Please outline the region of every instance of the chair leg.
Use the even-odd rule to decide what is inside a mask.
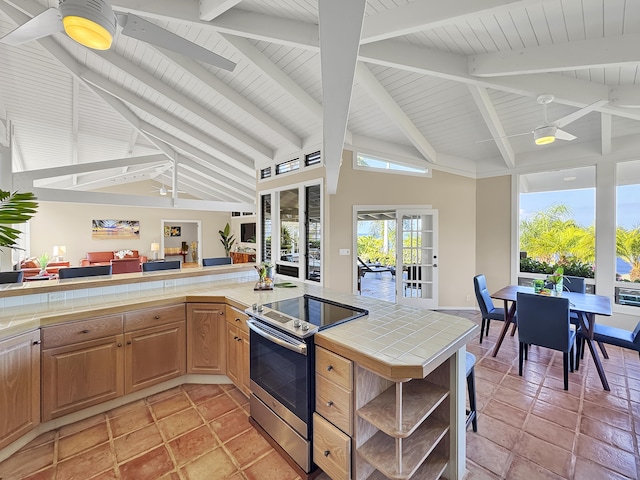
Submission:
[[[519,342],[519,376],[522,376],[523,370],[523,360],[524,348],[524,344],[521,342]]]
[[[487,336],[487,338],[489,334],[490,320],[491,319],[487,319],[486,328],[485,336]]]
[[[605,347],[603,343],[601,342],[597,342],[600,349],[604,358],[607,359],[609,359],[609,357]]]
[[[574,349],[575,343],[571,348],[569,352],[569,362],[570,372],[574,372]]]
[[[487,321],[484,317],[482,320],[481,327],[480,338],[479,343],[482,344],[483,336],[485,330],[485,326],[487,322]]]
[[[568,365],[569,355],[567,352],[563,352],[563,364],[564,384],[564,390],[568,390],[568,373],[569,373],[568,369]]]
[[[579,369],[580,361],[582,357],[582,351],[584,347],[584,340],[582,337],[578,337],[576,340],[575,364],[575,370],[578,371]]]
[[[468,413],[466,423],[467,429],[471,422],[473,431],[477,433],[477,417],[476,402],[475,385],[475,381],[474,368],[472,368],[467,376],[467,383],[470,409]]]
[[[513,337],[515,334],[517,326],[516,322],[511,322],[513,323],[510,335],[511,336]]]

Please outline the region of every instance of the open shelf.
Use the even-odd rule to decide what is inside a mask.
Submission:
[[[357,415],[388,435],[398,438],[405,438],[412,434],[418,427],[449,395],[448,390],[430,382],[422,380],[414,380],[402,384],[402,416],[401,425],[399,429],[396,418],[396,385],[391,387],[362,407],[357,410]]]
[[[439,454],[433,453],[420,467],[411,478],[411,480],[436,480],[441,477],[448,465],[448,458],[443,454]],[[373,474],[368,477],[367,480],[388,480],[381,472],[376,470]]]
[[[419,478],[413,476],[421,465],[447,433],[449,429],[449,424],[431,417],[421,424],[412,435],[403,439],[398,439],[391,437],[380,431],[375,434],[363,445],[357,449],[358,454],[371,465],[388,478],[403,480],[411,478]],[[398,468],[397,450],[401,457],[402,467],[401,472]],[[401,447],[396,450],[396,442],[401,442]]]

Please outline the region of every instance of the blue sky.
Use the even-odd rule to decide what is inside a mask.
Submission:
[[[521,217],[543,210],[554,204],[565,203],[571,210],[572,215],[581,226],[586,227],[593,225],[595,221],[595,189],[582,189],[578,190],[568,190],[525,194],[521,194],[520,201]],[[618,204],[617,215],[617,225],[629,228],[640,225],[640,185],[630,185],[617,187],[617,200]]]

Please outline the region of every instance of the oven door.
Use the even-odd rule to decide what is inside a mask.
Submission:
[[[312,398],[311,383],[313,379],[311,368],[313,364],[312,358],[313,348],[309,348],[309,343],[290,336],[274,328],[250,318],[247,322],[250,329],[250,376],[252,392],[300,434],[305,438],[309,438],[309,426]]]

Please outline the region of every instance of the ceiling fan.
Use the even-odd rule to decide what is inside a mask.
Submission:
[[[18,45],[63,31],[71,38],[82,45],[97,50],[108,50],[111,46],[117,25],[120,25],[122,34],[181,54],[229,71],[234,71],[235,63],[140,17],[129,13],[114,13],[110,4],[103,0],[61,0],[58,8],[50,8],[21,25],[0,39],[0,43],[11,45]]]
[[[165,187],[164,182],[161,187],[153,187],[152,193],[153,192],[158,192],[160,196],[165,196],[169,193],[173,193],[173,189]],[[179,193],[185,193],[184,191],[178,190],[176,191]]]
[[[554,96],[550,94],[543,94],[537,97],[537,102],[543,106],[544,123],[531,131],[499,137],[504,138],[533,134],[534,141],[536,145],[545,145],[553,143],[556,139],[568,141],[572,141],[577,137],[561,128],[575,121],[608,102],[608,100],[599,100],[576,111],[550,123],[547,117],[547,105],[554,100]],[[489,139],[481,141],[490,141],[495,139]]]

